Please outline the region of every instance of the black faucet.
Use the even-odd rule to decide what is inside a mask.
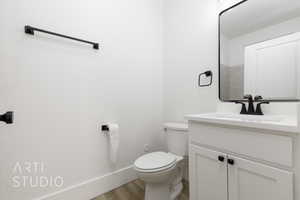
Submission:
[[[234,103],[239,104],[243,105],[242,106],[242,110],[241,108],[240,114],[248,114],[247,111],[245,103],[244,103],[241,101],[237,101]]]
[[[240,114],[255,115],[264,115],[262,111],[261,106],[263,104],[269,104],[269,102],[267,101],[263,101],[262,98],[263,100],[262,96],[255,96],[253,100],[253,98],[252,95],[246,95],[245,94],[244,99],[247,99],[248,103],[248,109],[246,108],[246,104],[241,101],[237,101],[234,103],[238,104],[242,104],[242,108]],[[254,102],[261,102],[257,104],[256,109],[254,109]]]
[[[264,101],[262,97],[263,96],[258,96],[260,95],[256,96],[255,95],[254,101],[256,102],[260,102],[258,103],[257,104],[255,112],[255,115],[264,115],[263,111],[262,113],[261,105],[263,104],[267,104],[271,103],[268,101]]]

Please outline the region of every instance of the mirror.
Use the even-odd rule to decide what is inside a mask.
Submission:
[[[220,13],[219,18],[219,98],[223,101],[232,101],[241,100],[245,94],[260,95],[265,99],[271,101],[300,101],[300,0],[247,0],[241,2],[226,10]]]

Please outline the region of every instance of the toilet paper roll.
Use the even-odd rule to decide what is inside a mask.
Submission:
[[[115,164],[117,161],[119,145],[119,125],[114,123],[108,123],[109,130],[108,135],[109,135],[110,149],[110,158],[111,162]]]

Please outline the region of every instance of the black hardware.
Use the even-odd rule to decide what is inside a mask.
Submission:
[[[263,99],[263,97],[259,95],[258,95],[254,97],[254,101],[257,102]]]
[[[233,165],[234,165],[235,161],[233,159],[229,159],[227,160],[228,164]]]
[[[263,97],[259,95],[255,96],[254,99],[254,101],[252,95],[245,95],[244,98],[247,99],[248,103],[248,109],[246,109],[245,103],[244,103],[241,101],[235,101],[236,104],[242,104],[242,108],[240,114],[255,115],[264,115],[261,108],[261,104],[268,104],[271,102],[267,101],[263,101]],[[254,102],[261,102],[257,104],[256,109],[254,109]]]
[[[258,103],[256,109],[255,113],[257,114],[255,115],[264,115],[262,111],[261,106],[263,104],[268,104],[271,102],[265,101]]]
[[[13,122],[13,112],[11,111],[7,112],[5,114],[1,115],[0,116],[0,121],[2,121],[6,123],[7,124],[12,124]]]
[[[218,160],[221,162],[224,162],[225,158],[224,156],[218,156]]]
[[[254,101],[252,95],[248,94],[249,95],[245,95],[244,98],[245,99],[249,100],[248,101],[248,105],[247,114],[251,115],[255,113],[254,104],[253,105]]]
[[[34,31],[42,32],[47,34],[54,35],[56,36],[65,38],[81,42],[90,44],[94,47],[93,48],[98,50],[99,48],[99,44],[97,43],[84,40],[73,37],[68,36],[61,34],[45,30],[44,30],[37,28],[27,25],[23,28],[25,29],[25,33],[27,34],[34,35]]]
[[[102,125],[101,128],[102,131],[109,131],[109,126],[107,125]]]
[[[213,79],[213,72],[209,70],[210,71],[206,71],[203,73],[199,74],[198,81],[198,86],[201,87],[206,87],[212,85]],[[201,82],[201,78],[204,74],[206,78],[207,77],[210,77],[210,82],[207,84],[202,85]]]
[[[247,114],[246,104],[240,101],[237,101],[234,103],[238,104],[242,104],[242,108],[240,112],[240,114]]]

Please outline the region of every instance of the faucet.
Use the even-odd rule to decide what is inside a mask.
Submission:
[[[240,114],[257,115],[264,115],[262,111],[261,106],[263,104],[269,104],[269,102],[267,101],[263,101],[262,98],[263,100],[262,96],[258,95],[254,97],[254,100],[252,96],[252,95],[249,94],[244,96],[244,99],[247,99],[248,103],[248,109],[246,108],[246,104],[241,101],[237,101],[234,103],[238,104],[242,104],[242,108]],[[254,102],[261,102],[257,104],[256,109],[254,109]]]

